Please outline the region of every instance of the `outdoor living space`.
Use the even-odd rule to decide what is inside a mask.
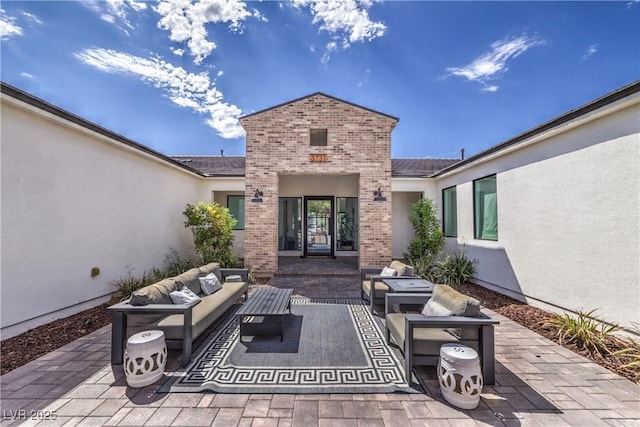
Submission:
[[[163,388],[172,377],[184,372],[180,350],[170,350],[164,376],[154,384],[141,388],[127,387],[123,365],[110,365],[111,325],[106,326],[1,377],[3,425],[126,425],[251,426],[482,426],[631,426],[640,424],[640,386],[564,348],[499,314],[485,308],[485,312],[500,322],[495,331],[496,382],[493,386],[484,385],[478,408],[470,410],[459,409],[443,400],[434,368],[419,367],[415,372],[418,381],[413,392],[377,393],[306,393],[303,389],[282,393],[269,393],[269,387],[259,388],[254,393],[172,392]],[[331,287],[332,297],[357,302],[358,278],[353,275],[356,270],[343,260],[291,260],[281,260],[283,275],[276,275],[269,283],[250,286],[250,295],[261,289],[286,286],[294,289],[293,299],[308,300],[325,298],[327,290],[320,284],[335,281],[341,285]],[[204,352],[212,335],[205,334],[194,343],[194,365],[199,354]],[[308,276],[292,274],[292,270],[310,272]],[[219,321],[211,332],[220,327]]]

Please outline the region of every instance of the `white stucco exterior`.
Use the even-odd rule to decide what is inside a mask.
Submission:
[[[449,250],[465,249],[468,257],[478,259],[476,283],[528,302],[557,310],[593,310],[603,319],[629,327],[640,320],[640,93],[636,89],[632,94],[574,116],[512,144],[502,145],[454,166],[434,177],[392,177],[390,193],[384,193],[391,205],[393,258],[402,258],[414,234],[409,220],[410,205],[421,198],[431,198],[442,210],[442,189],[457,186],[457,238],[446,238]],[[137,276],[153,266],[161,266],[170,246],[185,254],[192,246],[192,236],[183,226],[184,204],[211,200],[226,206],[228,195],[247,195],[247,183],[243,176],[207,176],[194,173],[163,156],[104,135],[3,93],[1,107],[1,251],[0,274],[1,305],[0,324],[3,339],[44,323],[101,303],[115,290],[111,282],[127,274],[131,266]],[[359,189],[361,177],[356,170],[302,175],[278,174],[277,197],[331,196],[338,197],[362,197]],[[473,180],[496,175],[498,224],[498,241],[474,240]],[[234,250],[240,257],[244,256],[244,230],[236,230]],[[336,251],[337,256],[359,256],[357,251]],[[101,269],[98,276],[90,277],[92,266]]]
[[[191,235],[183,226],[182,212],[186,204],[209,199],[201,179],[192,173],[3,94],[1,108],[2,119],[1,142],[2,205],[1,322],[3,339],[30,328],[98,304],[115,289],[111,283],[126,274],[130,266],[137,276],[153,266],[161,266],[171,246],[182,252],[193,246]],[[90,274],[91,267],[98,267],[101,273],[93,278]]]
[[[535,304],[542,303],[573,311],[597,309],[596,316],[627,326],[640,321],[640,98],[636,94],[509,148],[452,171],[437,178],[438,200],[441,206],[441,189],[457,185],[458,237],[447,239],[449,248],[464,248],[470,258],[478,259],[476,282]],[[473,224],[473,180],[492,174],[497,175],[498,241],[475,240]]]

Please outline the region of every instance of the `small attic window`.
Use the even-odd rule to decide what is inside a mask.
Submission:
[[[311,129],[310,132],[310,145],[313,146],[327,146],[327,129]]]

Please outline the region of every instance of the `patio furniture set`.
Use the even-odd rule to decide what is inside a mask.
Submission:
[[[389,266],[382,269],[366,268],[361,270],[361,298],[369,301],[371,313],[376,314],[376,303],[383,303],[387,344],[398,346],[404,357],[404,368],[406,379],[410,383],[414,365],[436,366],[444,397],[457,406],[471,405],[478,399],[483,383],[494,384],[495,379],[494,344],[494,325],[500,323],[481,312],[479,302],[445,285],[435,285],[414,275],[412,267],[394,260]],[[159,331],[171,347],[182,346],[184,367],[190,363],[192,342],[219,318],[244,294],[245,302],[235,314],[240,322],[239,341],[248,336],[278,335],[282,341],[285,335],[284,317],[291,313],[290,305],[293,289],[260,289],[248,298],[248,269],[221,269],[217,263],[212,263],[141,289],[133,293],[132,298],[110,307],[113,316],[111,364],[121,364],[125,357],[125,372],[129,375],[130,370],[157,376],[157,369],[165,368],[163,364],[147,357],[146,365],[130,360],[136,348],[144,348],[144,340],[139,332],[144,331],[157,342],[157,334],[148,334],[149,329]],[[191,301],[174,303],[174,293],[186,287],[199,296]],[[202,277],[217,277],[220,290],[207,294]],[[166,360],[166,351],[150,345],[155,358]],[[407,307],[417,307],[418,311],[406,312]],[[460,401],[460,393],[467,396]]]

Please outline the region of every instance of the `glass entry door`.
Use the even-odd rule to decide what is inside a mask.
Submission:
[[[304,199],[304,214],[306,226],[304,244],[304,256],[334,256],[334,242],[333,238],[334,234],[333,230],[334,226],[333,214],[334,210],[333,201],[333,197],[327,196],[306,196]]]

